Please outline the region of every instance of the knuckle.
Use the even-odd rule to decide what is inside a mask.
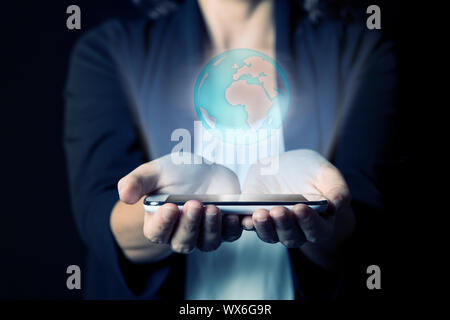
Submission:
[[[160,234],[157,234],[151,231],[151,229],[147,228],[144,226],[143,230],[143,234],[146,239],[152,243],[158,244],[163,243],[163,240]]]
[[[148,225],[144,224],[143,231],[144,238],[145,236],[147,239],[151,239],[153,236],[153,234],[147,226]]]
[[[157,244],[162,244],[163,242],[163,241],[160,237],[156,236],[150,238],[146,238],[152,243]]]
[[[322,243],[327,241],[331,239],[331,237],[327,236],[323,236],[319,237],[318,235],[308,235],[307,240],[312,243]]]
[[[196,223],[188,222],[190,223],[185,223],[183,227],[184,230],[188,233],[192,233],[196,231],[198,227]]]
[[[160,223],[158,226],[158,230],[160,233],[164,233],[168,231],[170,229],[171,225],[169,223],[163,222],[165,223]]]
[[[145,229],[144,230],[144,234],[145,238],[146,238],[152,243],[159,244],[164,242],[159,234],[156,234]]]
[[[216,250],[220,245],[221,244],[220,240],[215,240],[217,241],[213,241],[203,242],[200,246],[200,250],[203,251],[208,252]]]
[[[176,243],[171,245],[172,251],[183,254],[187,254],[193,251],[194,248],[191,245],[182,243]]]
[[[286,246],[288,248],[296,248],[300,246],[300,243],[296,240],[283,240],[282,242],[284,246]]]

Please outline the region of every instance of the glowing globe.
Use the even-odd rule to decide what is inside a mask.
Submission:
[[[254,143],[268,138],[275,129],[280,129],[289,108],[290,90],[286,75],[278,64],[268,56],[258,51],[247,49],[235,49],[224,52],[210,60],[202,69],[195,84],[194,101],[196,112],[203,126],[214,135],[225,141],[232,143]],[[236,133],[240,137],[246,138],[235,141]]]

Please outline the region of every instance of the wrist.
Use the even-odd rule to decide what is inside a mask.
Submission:
[[[158,262],[163,260],[170,256],[173,252],[169,245],[163,244],[149,244],[149,246],[145,248],[133,249],[132,248],[123,250],[125,257],[131,262],[137,264],[145,264]]]
[[[328,271],[332,272],[337,270],[339,266],[339,256],[337,250],[330,250],[330,248],[326,248],[320,245],[308,242],[300,247],[300,251],[312,262],[318,266]]]

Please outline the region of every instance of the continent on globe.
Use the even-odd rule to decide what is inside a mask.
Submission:
[[[232,83],[226,90],[226,98],[229,103],[234,106],[239,105],[243,105],[248,115],[247,122],[250,127],[255,130],[260,127],[267,116],[267,111],[271,108],[272,104],[271,100],[266,95],[262,86],[253,84],[249,84],[244,80],[240,80]]]
[[[247,122],[251,129],[257,130],[263,123],[267,116],[268,110],[273,106],[272,99],[276,97],[278,93],[276,89],[276,71],[273,65],[260,57],[255,56],[244,60],[245,65],[237,70],[233,77],[234,81],[226,90],[226,98],[229,103],[234,106],[239,105],[243,105],[248,115]],[[238,80],[242,78],[246,78],[254,81],[256,83],[251,83],[247,80]],[[239,67],[234,64],[233,68]]]
[[[254,78],[257,78],[263,85],[263,86],[267,91],[269,95],[272,100],[278,93],[276,86],[276,70],[274,66],[268,61],[264,60],[260,57],[254,56],[256,57],[251,57],[244,60],[245,65],[236,71],[236,72],[233,76],[233,80],[238,80],[242,76],[247,74]]]

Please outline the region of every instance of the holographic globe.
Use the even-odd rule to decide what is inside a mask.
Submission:
[[[202,69],[195,84],[194,101],[196,112],[203,126],[214,135],[227,142],[236,143],[235,136],[246,138],[238,139],[237,143],[250,144],[266,139],[277,129],[281,129],[283,121],[289,109],[290,90],[287,78],[280,66],[273,59],[258,51],[247,49],[233,49],[220,54],[210,60]]]

